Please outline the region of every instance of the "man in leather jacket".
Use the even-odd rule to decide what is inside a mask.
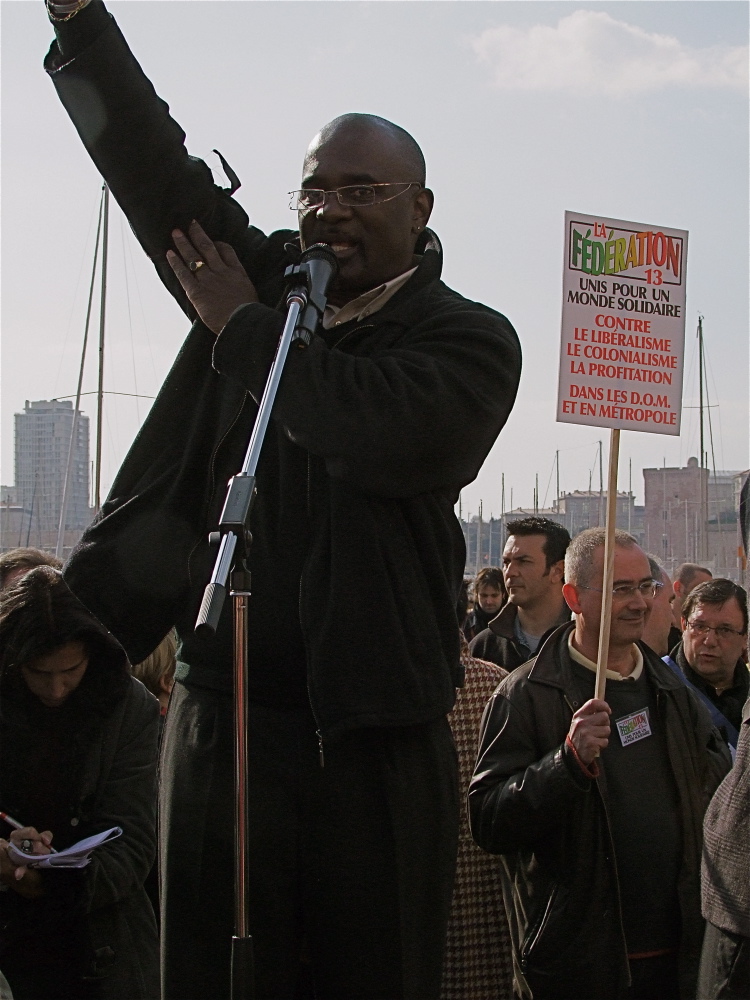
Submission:
[[[505,906],[510,916],[517,995],[536,1000],[662,1000],[693,999],[702,933],[699,888],[702,817],[710,797],[731,764],[727,750],[700,703],[639,639],[655,589],[647,558],[629,534],[616,532],[614,593],[604,701],[593,698],[603,574],[603,529],[591,529],[575,538],[566,554],[564,594],[576,621],[553,632],[535,658],[503,680],[487,708],[469,801],[473,836],[484,849],[503,856]]]
[[[549,633],[570,619],[570,612],[562,596],[565,551],[570,542],[570,535],[564,527],[549,519],[533,516],[507,524],[508,535],[502,557],[504,582],[508,593],[507,603],[469,645],[473,656],[495,663],[510,671],[530,660]]]

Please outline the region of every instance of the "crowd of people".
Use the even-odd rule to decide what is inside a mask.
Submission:
[[[0,561],[0,806],[7,828],[0,844],[0,964],[15,1000],[221,1000],[232,995],[235,871],[233,648],[236,633],[248,652],[248,856],[244,878],[256,1000],[696,1000],[741,997],[748,981],[748,797],[747,608],[744,590],[695,566],[668,579],[628,535],[618,533],[605,695],[593,697],[603,578],[603,535],[595,529],[573,538],[552,522],[533,517],[509,524],[502,566],[484,569],[474,583],[472,612],[460,600],[466,545],[454,511],[462,488],[474,480],[514,406],[521,370],[520,340],[503,314],[460,295],[441,280],[442,246],[429,224],[434,201],[420,147],[404,128],[372,114],[344,114],[322,127],[305,152],[300,189],[289,194],[299,228],[263,234],[233,197],[240,181],[224,159],[228,190],[185,147],[185,135],[139,65],[102,0],[45,0],[55,37],[44,64],[65,110],[164,283],[193,326],[98,514],[62,568],[41,552],[8,552]],[[236,631],[227,600],[213,632],[193,628],[213,566],[226,482],[239,471],[284,325],[285,273],[315,243],[326,244],[337,261],[315,333],[289,349],[258,463],[249,539],[242,531],[236,565],[252,592],[247,629]],[[53,852],[108,829],[122,832],[98,846],[81,869],[55,867]]]
[[[440,1000],[662,1000],[750,997],[748,843],[750,816],[750,717],[747,596],[741,587],[692,564],[678,568],[676,579],[702,574],[690,591],[674,587],[666,570],[625,532],[616,531],[612,614],[604,700],[594,698],[605,532],[593,528],[570,540],[563,528],[542,517],[509,523],[502,566],[482,571],[470,582],[475,614],[471,617],[466,589],[457,609],[463,679],[448,717],[458,755],[458,792],[469,808],[462,817],[439,991]],[[158,948],[160,897],[156,874],[157,749],[175,673],[175,637],[170,632],[148,660],[131,667],[123,648],[69,590],[54,557],[31,548],[0,555],[0,803],[5,814],[25,822],[0,841],[0,967],[16,1000],[156,999],[160,994]],[[14,867],[7,850],[9,842],[41,856],[113,825],[122,826],[123,836],[94,852],[90,866],[76,871]],[[303,1000],[319,996],[303,949],[290,995]],[[486,627],[466,643],[467,621],[481,622],[491,604]]]

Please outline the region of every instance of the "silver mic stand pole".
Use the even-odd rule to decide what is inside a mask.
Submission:
[[[327,288],[337,269],[336,257],[326,244],[315,244],[302,253],[299,264],[288,267],[284,275],[290,287],[286,300],[287,315],[274,360],[262,395],[242,469],[230,481],[218,531],[210,533],[209,540],[219,548],[210,582],[206,586],[195,628],[216,633],[230,577],[234,622],[234,718],[235,740],[235,931],[232,941],[231,976],[231,1000],[254,1000],[254,956],[249,924],[249,899],[247,878],[249,857],[248,800],[248,621],[251,584],[247,561],[252,538],[249,526],[251,509],[257,492],[255,474],[279,384],[290,346],[308,347],[325,310]]]

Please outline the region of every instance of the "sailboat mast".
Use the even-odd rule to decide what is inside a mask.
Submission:
[[[481,551],[482,543],[482,530],[483,508],[483,502],[480,498],[477,528],[476,550],[475,567],[475,576],[478,572],[482,565]]]
[[[97,397],[97,441],[96,452],[94,506],[97,513],[101,506],[101,472],[103,425],[103,386],[104,364],[104,346],[108,249],[109,193],[108,186],[103,184],[103,224],[101,298],[100,309],[98,386]]]
[[[70,490],[71,473],[80,412],[80,402],[92,307],[101,234],[104,203],[104,191],[99,210],[99,214],[91,279],[85,324],[80,366],[73,415],[72,427],[67,460],[55,554],[58,559],[62,559],[64,544],[64,536]]]
[[[628,533],[631,533],[631,514],[633,505],[632,486],[632,456],[629,460],[629,480],[628,503]]]
[[[706,486],[707,475],[704,476],[705,459],[704,440],[704,353],[702,321],[703,317],[699,314],[697,336],[699,341],[698,350],[699,382],[699,399],[700,459],[699,463],[700,477],[700,531],[699,538],[700,560],[704,561],[707,557],[706,552],[707,491]]]

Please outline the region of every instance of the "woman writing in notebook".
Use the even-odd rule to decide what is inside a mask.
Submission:
[[[156,764],[159,714],[157,701],[131,675],[124,651],[69,590],[57,570],[39,566],[0,595],[0,808],[27,825],[21,829],[0,826],[7,840],[0,839],[0,966],[10,982],[15,1000],[151,1000],[159,997],[157,935],[153,911],[142,886],[155,854]],[[85,868],[48,870],[15,867],[7,853],[8,840],[28,852],[44,854],[115,826],[123,828],[122,836],[98,848]]]

